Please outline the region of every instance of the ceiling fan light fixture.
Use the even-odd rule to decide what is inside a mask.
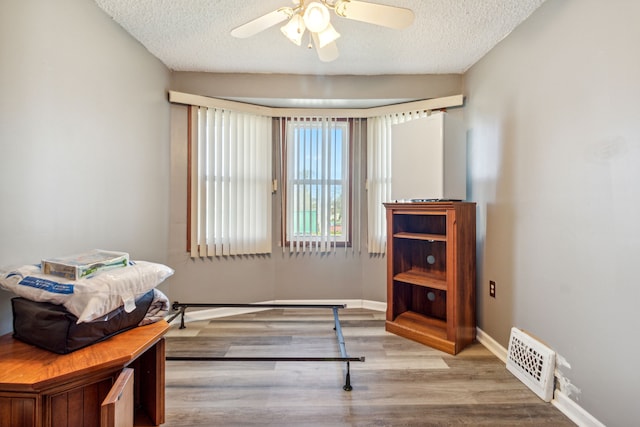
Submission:
[[[338,58],[339,54],[336,41],[341,36],[331,24],[330,15],[335,12],[340,17],[355,21],[372,24],[393,29],[403,29],[409,27],[414,21],[414,12],[409,9],[370,2],[366,0],[291,0],[294,6],[280,8],[265,14],[233,29],[230,35],[240,38],[246,38],[279,24],[282,33],[293,43],[301,47],[305,32],[309,34],[309,48],[315,47],[319,59],[324,62],[329,62]]]
[[[291,18],[287,23],[281,27],[281,32],[291,41],[295,44],[299,46],[301,45],[302,38],[305,31],[305,24],[303,18],[298,14],[294,14]]]
[[[306,6],[303,17],[304,22],[307,28],[312,32],[320,32],[324,30],[330,23],[330,16],[329,11],[326,6],[321,3],[317,2],[311,2]]]
[[[340,33],[337,32],[333,26],[329,23],[326,28],[322,31],[318,33],[318,39],[319,47],[322,48],[328,44],[336,40],[340,37]]]

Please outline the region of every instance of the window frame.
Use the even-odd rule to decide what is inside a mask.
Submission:
[[[347,157],[342,163],[347,167],[346,175],[343,170],[342,185],[347,187],[347,195],[343,194],[342,198],[343,212],[345,205],[347,210],[346,215],[342,215],[342,221],[343,229],[346,228],[346,233],[337,240],[331,240],[331,247],[352,247],[353,225],[353,218],[352,199],[353,201],[354,146],[352,138],[354,129],[353,128],[354,124],[352,119],[346,118],[335,118],[334,121],[338,123],[340,127],[344,128],[344,132],[346,136],[342,155]],[[292,244],[288,231],[289,227],[288,207],[289,189],[289,164],[290,144],[294,142],[289,141],[289,125],[293,122],[298,122],[304,125],[319,121],[319,118],[311,118],[307,120],[303,117],[288,117],[282,120],[281,131],[287,143],[283,144],[282,157],[282,195],[283,201],[282,220],[282,245],[289,248]],[[301,243],[305,248],[314,248],[321,240],[323,235],[306,237],[302,236],[297,242]],[[317,185],[324,185],[322,182]],[[330,238],[331,234],[326,237]],[[295,239],[293,244],[296,245]]]

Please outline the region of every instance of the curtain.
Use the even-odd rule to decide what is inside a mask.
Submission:
[[[392,127],[396,124],[405,122],[420,117],[424,117],[427,113],[423,111],[398,114],[392,114],[369,118],[367,122],[367,203],[368,211],[367,242],[368,252],[372,254],[384,254],[386,250],[387,227],[386,222],[386,214],[383,203],[391,201],[391,182],[392,178],[391,161]]]
[[[272,138],[270,117],[241,113],[220,108],[192,107],[191,145],[191,222],[190,251],[192,257],[226,256],[271,253]]]

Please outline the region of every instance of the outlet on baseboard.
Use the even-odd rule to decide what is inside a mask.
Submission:
[[[489,296],[495,298],[496,296],[496,285],[495,281],[490,281],[489,286]]]

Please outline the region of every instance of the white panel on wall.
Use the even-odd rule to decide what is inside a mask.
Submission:
[[[455,117],[443,112],[436,112],[429,116],[394,125],[392,131],[392,200],[430,199],[445,200],[466,200],[466,139],[462,122]]]

